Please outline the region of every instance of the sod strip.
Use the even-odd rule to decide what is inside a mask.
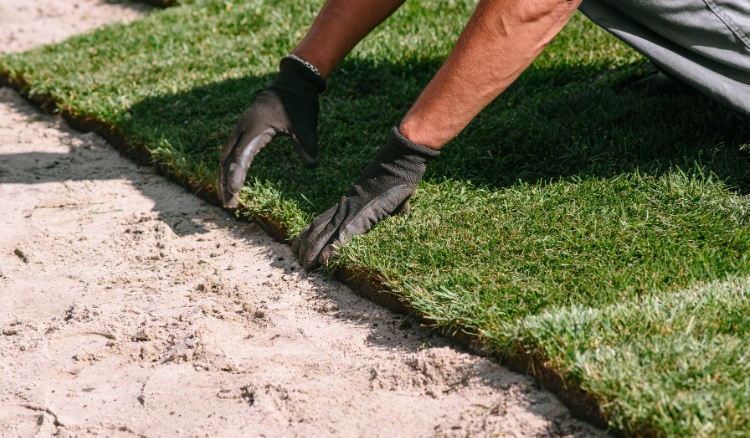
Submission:
[[[540,315],[527,317],[497,329],[491,336],[508,336],[514,338],[524,349],[539,351],[587,392],[600,395],[606,402],[606,409],[615,423],[654,435],[679,436],[748,436],[750,429],[750,322],[750,278],[731,278],[671,294],[646,296],[599,309],[577,306],[549,310]]]
[[[749,191],[748,120],[698,96],[643,96],[626,87],[651,69],[643,59],[577,14],[519,81],[489,107],[432,164],[414,199],[412,216],[392,218],[337,252],[333,265],[362,293],[393,308],[416,312],[465,342],[474,333],[473,347],[504,356],[512,367],[562,383],[556,388],[569,404],[585,398],[582,410],[627,432],[674,435],[666,422],[653,425],[620,414],[600,385],[579,386],[582,380],[542,348],[520,349],[517,335],[500,329],[523,319],[576,306],[601,309],[649,295],[666,296],[707,281],[750,274],[747,203],[736,194]],[[304,33],[321,4],[286,1],[198,2],[158,12],[127,26],[114,26],[27,53],[0,58],[0,77],[39,102],[56,105],[75,126],[96,130],[205,197],[215,201],[214,179],[220,147],[243,111],[275,75],[277,62]],[[320,105],[321,168],[312,171],[301,168],[289,141],[276,140],[257,156],[242,194],[244,216],[261,220],[277,238],[295,237],[311,218],[334,203],[364,168],[446,56],[475,4],[471,2],[410,2],[357,47],[332,76]],[[635,407],[644,413],[655,407],[653,400],[643,396]],[[676,423],[683,424],[690,412],[669,411]],[[391,289],[399,299],[378,291]]]

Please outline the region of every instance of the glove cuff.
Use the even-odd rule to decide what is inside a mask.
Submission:
[[[401,134],[397,126],[392,127],[393,137],[393,143],[400,148],[404,148],[410,151],[415,152],[427,160],[437,157],[441,152],[417,143],[412,142]]]
[[[317,88],[321,94],[326,88],[326,84],[325,80],[309,68],[302,62],[292,57],[287,56],[281,59],[279,68],[282,70],[287,68],[291,69],[300,74]]]

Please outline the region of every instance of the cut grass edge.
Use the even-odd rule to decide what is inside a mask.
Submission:
[[[537,349],[527,350],[521,342],[516,342],[511,354],[502,354],[474,329],[460,325],[443,326],[415,309],[403,298],[393,293],[390,287],[382,282],[383,276],[377,272],[339,265],[331,274],[337,279],[348,286],[358,295],[399,314],[410,315],[422,324],[430,327],[459,347],[473,354],[490,359],[518,373],[533,377],[540,387],[553,393],[571,411],[572,415],[618,437],[639,437],[656,436],[655,430],[623,430],[610,425],[608,414],[601,409],[600,401],[594,396],[578,387],[574,381],[552,365],[552,361]],[[68,108],[51,94],[29,94],[30,87],[21,74],[12,75],[3,69],[0,73],[0,87],[10,87],[47,114],[58,114],[73,128],[82,132],[93,132],[103,137],[123,156],[140,165],[152,166],[162,175],[184,187],[187,191],[205,201],[218,206],[222,205],[214,184],[194,180],[184,175],[180,175],[173,166],[156,160],[146,146],[132,140],[116,127],[94,116],[78,114]],[[258,224],[273,238],[281,242],[290,244],[288,227],[270,214],[253,212],[241,203],[235,212],[238,219],[241,217]],[[177,4],[169,0],[146,0],[148,2]]]

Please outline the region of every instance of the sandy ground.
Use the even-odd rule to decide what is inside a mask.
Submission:
[[[203,202],[153,172],[122,158],[99,136],[72,131],[60,118],[41,114],[10,89],[0,89],[0,386],[0,436],[149,436],[596,436],[602,433],[574,419],[552,394],[536,389],[533,381],[486,360],[455,350],[430,330],[356,296],[348,288],[320,274],[301,271],[287,246],[273,241],[255,225],[237,221],[226,212]],[[26,50],[114,20],[129,20],[149,11],[140,4],[95,1],[0,0],[0,43],[5,51]]]
[[[27,50],[39,45],[60,41],[72,35],[115,21],[128,22],[138,18],[152,9],[145,4],[129,1],[108,0],[0,0],[0,52],[15,52]]]

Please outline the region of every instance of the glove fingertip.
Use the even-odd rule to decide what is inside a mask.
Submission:
[[[301,253],[300,258],[300,263],[306,270],[310,271],[315,269],[319,267],[318,258],[316,257],[312,258],[308,258],[306,254],[302,255]]]
[[[406,199],[393,213],[393,215],[397,215],[400,214],[406,216],[410,215],[410,204],[409,199]]]
[[[304,167],[308,169],[314,169],[319,167],[320,163],[318,159],[314,160],[316,161],[305,162],[305,161],[302,162]]]
[[[311,155],[305,152],[301,146],[297,148],[299,158],[303,165],[305,167],[309,169],[317,168],[320,163],[319,157],[317,155]]]
[[[322,242],[320,240],[321,236],[317,236],[317,239],[312,239],[308,236],[301,244],[299,259],[300,264],[307,270],[313,270],[320,266],[319,257],[321,252],[319,248],[320,248]]]
[[[244,185],[246,178],[246,173],[242,173],[242,170],[247,170],[243,169],[239,170],[230,169],[229,175],[226,176],[226,183],[224,188],[225,192],[233,197],[236,197],[238,192],[241,190]]]
[[[333,244],[329,244],[321,251],[319,257],[318,255],[317,261],[319,265],[327,265],[331,258],[335,249],[335,245]]]
[[[222,195],[220,195],[224,209],[236,209],[239,204],[239,195],[235,193],[233,194],[229,193],[225,193]],[[227,195],[230,197],[227,199]]]
[[[299,251],[301,246],[301,241],[300,237],[294,238],[291,244],[291,250],[294,255],[297,256],[299,255]]]

